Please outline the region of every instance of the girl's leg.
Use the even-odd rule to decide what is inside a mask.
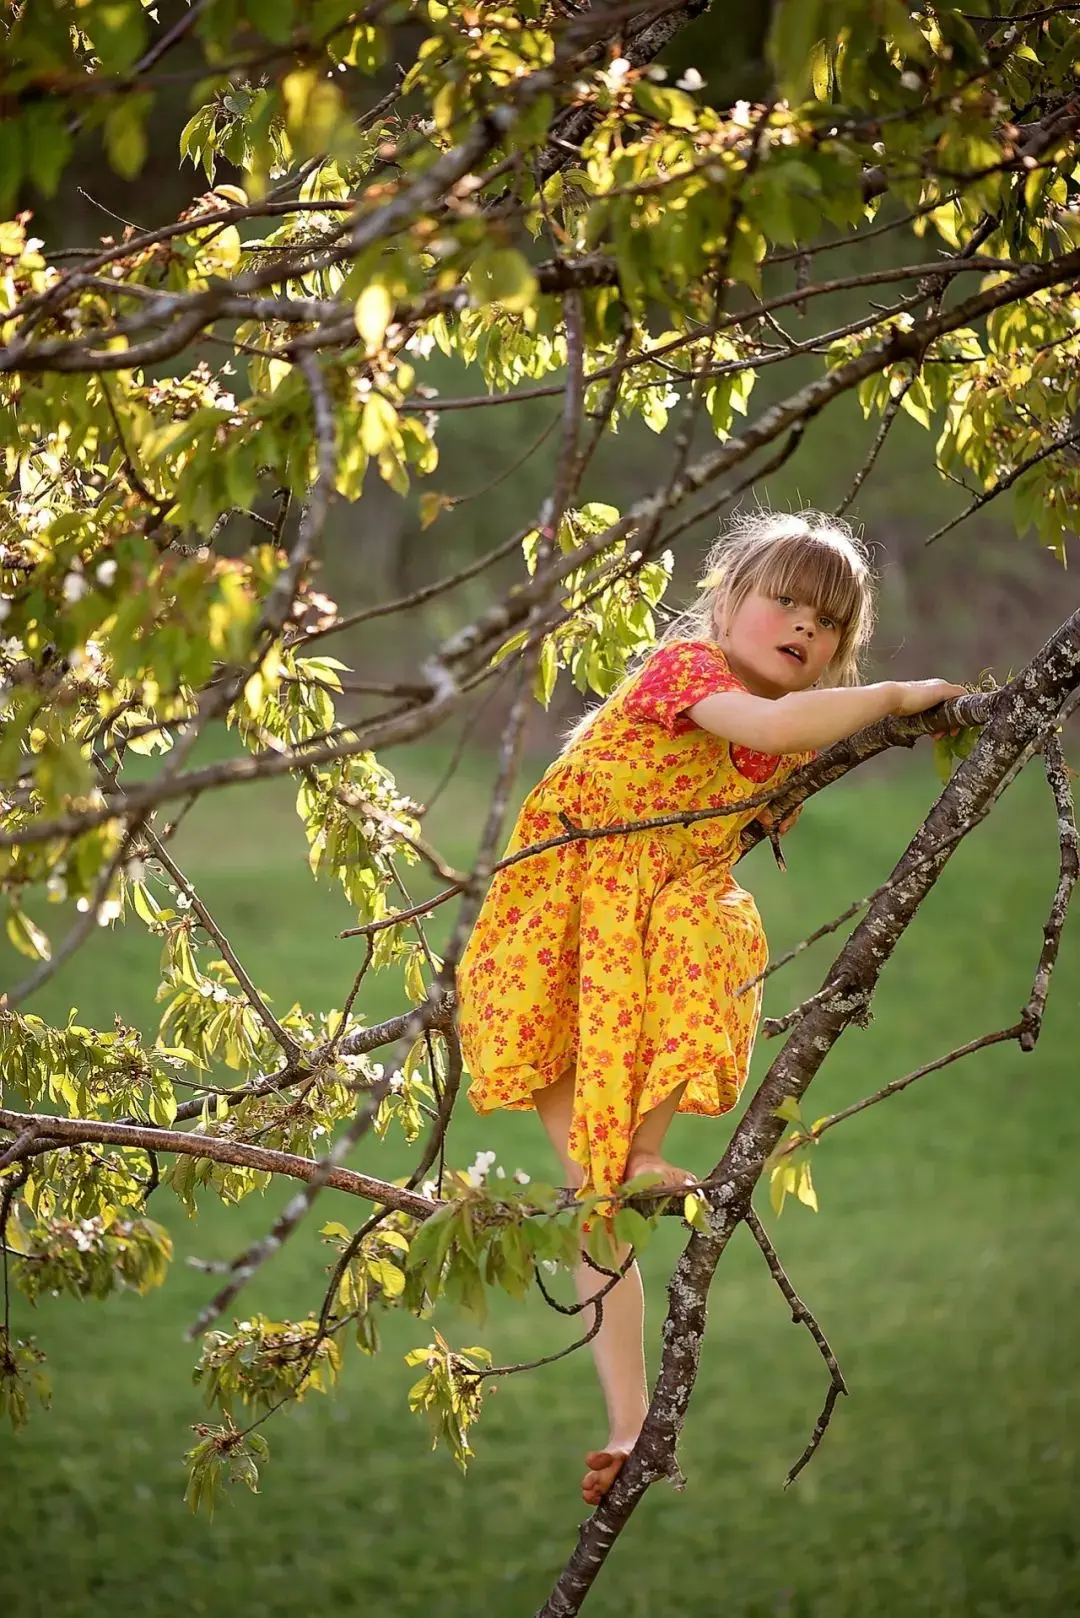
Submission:
[[[603,1391],[608,1417],[608,1437],[606,1449],[588,1453],[581,1491],[586,1502],[595,1506],[607,1491],[637,1439],[648,1405],[643,1333],[644,1299],[640,1270],[635,1262],[603,1298],[601,1327],[590,1345]],[[573,1103],[574,1075],[572,1070],[556,1083],[533,1093],[537,1111],[563,1167],[567,1184],[575,1189],[582,1182],[582,1168],[568,1156],[567,1143]],[[578,1300],[585,1305],[608,1281],[584,1262],[575,1269],[575,1283]],[[596,1311],[586,1306],[581,1312],[582,1329],[592,1328]],[[617,1264],[620,1268],[629,1250],[624,1243],[617,1248]]]
[[[661,1150],[665,1133],[676,1112],[686,1086],[684,1082],[679,1085],[660,1103],[642,1117],[632,1139],[628,1155],[625,1178],[630,1179],[640,1173],[649,1172],[661,1174],[664,1183],[676,1186],[696,1182],[696,1176],[686,1170],[676,1167],[663,1158]]]

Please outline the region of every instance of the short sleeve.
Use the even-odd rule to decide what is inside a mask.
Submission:
[[[694,728],[685,711],[704,698],[720,691],[746,689],[732,673],[722,653],[701,642],[682,642],[662,646],[651,656],[626,700],[624,712],[631,718],[656,722],[670,735],[682,734]]]
[[[741,776],[758,784],[763,784],[770,779],[781,762],[781,756],[767,754],[736,744],[731,744],[730,750],[733,763]],[[791,774],[818,756],[816,750],[787,756],[789,767],[787,773]]]

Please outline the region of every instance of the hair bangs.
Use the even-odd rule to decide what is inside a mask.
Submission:
[[[776,595],[785,594],[814,606],[818,612],[830,616],[841,626],[851,626],[860,616],[863,597],[863,581],[856,575],[848,547],[832,543],[825,535],[805,532],[779,538],[763,552],[751,585],[763,594]]]

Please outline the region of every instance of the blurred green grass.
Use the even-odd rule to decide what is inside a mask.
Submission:
[[[758,1201],[794,1283],[830,1336],[851,1387],[813,1464],[786,1494],[782,1478],[808,1436],[825,1390],[825,1371],[805,1331],[796,1329],[745,1231],[732,1244],[713,1287],[709,1331],[681,1453],[688,1491],[653,1490],[636,1513],[586,1607],[596,1618],[723,1610],[735,1618],[864,1618],[868,1613],[990,1618],[1067,1613],[1080,1603],[1077,1419],[1074,1172],[1080,1127],[1074,1091],[1078,958],[1075,931],[1065,939],[1043,1037],[1034,1056],[999,1046],[930,1078],[830,1135],[817,1154],[818,1217],[792,1204],[779,1221]],[[261,1497],[231,1496],[211,1523],[187,1514],[180,1457],[203,1410],[189,1377],[195,1354],[181,1335],[214,1284],[183,1259],[231,1255],[269,1224],[285,1190],[226,1211],[208,1204],[193,1224],[160,1192],[151,1210],[177,1237],[177,1264],[161,1292],[102,1304],[14,1303],[17,1327],[48,1350],[56,1397],[20,1437],[0,1436],[0,1611],[14,1618],[87,1618],[107,1609],[154,1618],[180,1613],[394,1612],[397,1618],[534,1612],[573,1544],[582,1452],[604,1436],[601,1398],[585,1354],[500,1384],[475,1431],[476,1458],[464,1480],[406,1409],[405,1349],[428,1341],[428,1324],[389,1318],[378,1360],[349,1353],[339,1393],[274,1419]],[[1014,1016],[1026,997],[1056,870],[1053,812],[1045,786],[1030,770],[954,858],[884,973],[872,1027],[844,1035],[811,1093],[814,1117]],[[276,783],[207,798],[183,825],[176,852],[258,982],[280,1006],[340,1004],[360,956],[335,934],[353,919],[343,901],[311,884],[289,785]],[[870,778],[849,780],[813,802],[788,844],[787,877],[759,849],[738,871],[759,899],[775,955],[882,879],[938,789],[925,749]],[[42,1015],[109,1023],[114,1012],[152,1028],[156,949],[136,925],[97,938],[35,1001]],[[327,1255],[315,1233],[327,1217],[358,1219],[356,1203],[325,1193],[313,1216],[243,1295],[242,1308],[289,1316],[318,1303]],[[571,1341],[572,1327],[532,1296],[521,1306],[497,1299],[486,1330],[448,1310],[435,1321],[457,1347],[484,1340],[499,1360],[531,1358]],[[478,1120],[465,1103],[451,1128],[449,1160],[462,1165],[489,1145],[504,1166],[551,1179],[556,1169],[537,1122],[522,1113]],[[431,816],[429,831],[451,861],[467,859],[481,823],[489,761],[473,755]],[[650,1361],[655,1370],[665,1285],[683,1236],[668,1220],[645,1255]],[[668,1140],[675,1158],[703,1171],[720,1155],[730,1120],[678,1119]],[[766,1009],[775,1015],[818,984],[834,944],[826,939],[769,982]],[[446,760],[436,748],[388,756],[403,786],[424,800]],[[403,1147],[364,1142],[352,1161],[382,1175],[406,1168]],[[376,977],[363,1004],[372,1021],[399,1008],[399,990]],[[754,1059],[759,1077],[774,1051],[762,1041]]]

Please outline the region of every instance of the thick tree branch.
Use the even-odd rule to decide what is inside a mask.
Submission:
[[[577,1546],[542,1610],[543,1618],[568,1618],[577,1613],[614,1543],[649,1485],[668,1474],[695,1381],[706,1322],[706,1298],[713,1274],[734,1229],[746,1215],[754,1187],[785,1126],[775,1111],[787,1095],[800,1100],[834,1043],[851,1021],[853,1011],[834,995],[821,998],[799,1023],[765,1076],[708,1183],[709,1233],[693,1232],[670,1283],[662,1368],[638,1445],[593,1517],[583,1526]],[[826,987],[842,982],[856,987],[865,1003],[899,940],[951,854],[951,833],[974,815],[1020,758],[1039,745],[1080,681],[1080,611],[1069,618],[1008,689],[968,758],[961,764],[899,862],[896,885],[869,909],[826,976]]]

